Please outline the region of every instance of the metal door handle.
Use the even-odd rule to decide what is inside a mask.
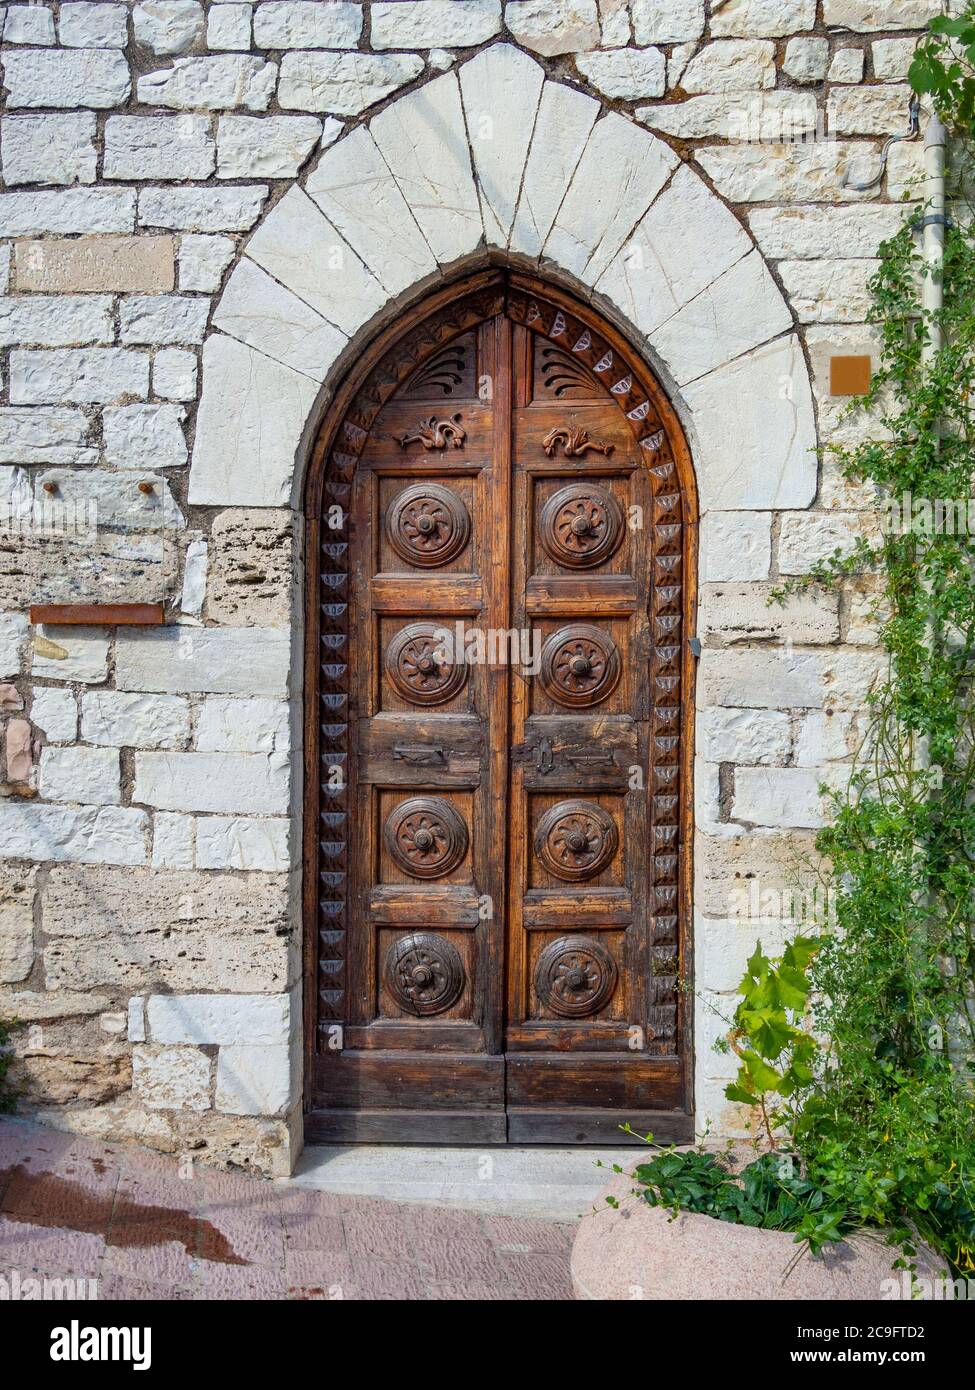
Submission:
[[[537,771],[544,775],[551,771],[554,765],[552,746],[549,740],[543,737],[536,746],[535,762]]]

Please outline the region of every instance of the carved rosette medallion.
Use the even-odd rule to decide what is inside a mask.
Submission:
[[[539,1002],[553,1012],[566,1017],[583,1017],[597,1012],[607,1004],[615,991],[618,975],[616,963],[608,949],[595,938],[575,935],[560,938],[548,944],[539,955],[535,971],[535,988]]]
[[[415,932],[402,938],[390,947],[385,957],[384,976],[387,989],[398,1005],[406,1011],[417,1016],[435,1015],[449,1009],[459,998],[464,986],[465,972],[459,952],[449,941],[432,933]]]
[[[571,707],[587,707],[599,703],[611,693],[620,678],[621,664],[618,649],[609,634],[599,627],[587,624],[573,624],[559,629],[547,639],[542,650],[539,678],[546,693],[554,702]]]
[[[591,484],[575,483],[560,489],[549,498],[541,512],[539,534],[542,545],[551,558],[560,565],[573,568],[587,568],[601,564],[615,552],[623,536],[623,515],[619,503],[607,490]]]
[[[548,872],[565,881],[577,881],[589,879],[601,872],[612,859],[618,849],[618,830],[612,816],[599,805],[580,800],[566,800],[552,807],[541,817],[535,830],[534,847],[538,860]]]
[[[385,530],[390,545],[401,558],[418,567],[437,567],[453,559],[466,545],[470,532],[470,516],[462,500],[446,488],[427,482],[405,488],[391,502],[385,515]]]
[[[433,706],[447,702],[461,690],[467,678],[467,664],[463,661],[452,662],[450,652],[445,649],[444,629],[435,623],[414,623],[403,628],[392,638],[386,650],[384,661],[386,673],[392,687],[405,700],[416,705]]]
[[[415,878],[434,879],[447,874],[461,862],[467,849],[468,835],[466,824],[456,808],[447,800],[435,797],[415,797],[403,802],[392,811],[385,824],[383,835],[387,852],[400,869]]]

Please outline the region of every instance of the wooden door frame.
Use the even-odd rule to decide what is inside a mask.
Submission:
[[[677,1024],[686,1113],[693,1117],[693,930],[693,779],[696,661],[691,642],[697,627],[698,496],[691,453],[678,414],[638,348],[598,310],[547,279],[501,265],[467,274],[422,297],[383,329],[362,349],[336,389],[316,431],[303,485],[304,545],[303,827],[302,852],[303,1110],[310,1107],[319,1018],[320,849],[321,669],[322,511],[330,475],[327,467],[339,430],[350,415],[374,419],[387,399],[431,352],[485,318],[502,311],[533,329],[523,310],[534,298],[555,312],[555,329],[561,317],[589,329],[624,367],[633,389],[613,391],[622,408],[632,393],[642,393],[662,423],[681,490],[683,531],[682,634],[680,661],[680,854],[678,893],[680,984],[677,991]],[[398,378],[373,376],[388,354],[400,347],[403,369]],[[425,325],[446,314],[448,331],[437,336]],[[349,792],[345,814],[352,815],[354,790]],[[514,300],[521,303],[520,315],[512,311]]]

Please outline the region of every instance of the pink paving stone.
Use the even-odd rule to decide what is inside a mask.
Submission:
[[[340,1217],[315,1215],[306,1217],[288,1216],[283,1223],[284,1238],[288,1249],[297,1251],[308,1250],[333,1251],[343,1251],[346,1247],[345,1231]]]
[[[387,1260],[395,1258],[412,1261],[415,1244],[415,1236],[407,1212],[387,1211],[381,1215],[358,1213],[349,1213],[343,1219],[349,1251],[353,1256],[370,1257]]]
[[[200,1267],[200,1280],[197,1290],[198,1297],[209,1299],[247,1299],[254,1300],[283,1298],[287,1291],[287,1285],[282,1268],[273,1269],[256,1265],[238,1266],[202,1261]]]
[[[398,1300],[419,1301],[425,1298],[425,1284],[416,1270],[402,1264],[370,1259],[354,1260],[355,1271],[352,1287],[344,1297],[361,1300]]]
[[[98,1282],[98,1301],[180,1301],[192,1298],[192,1292],[186,1289],[179,1289],[172,1285],[159,1284],[117,1275],[112,1275]]]
[[[572,1292],[567,1260],[553,1255],[539,1254],[500,1254],[499,1258],[503,1272],[502,1277],[508,1286],[521,1290],[523,1295],[529,1295],[541,1299],[572,1299]]]
[[[289,1288],[326,1290],[333,1286],[351,1287],[354,1273],[352,1262],[345,1253],[319,1251],[287,1251],[285,1259],[285,1271]]]
[[[569,1250],[572,1241],[567,1229],[555,1223],[507,1217],[486,1217],[484,1221],[485,1233],[496,1245],[499,1250],[517,1253],[548,1252],[556,1253]]]
[[[226,1264],[228,1251],[237,1259],[251,1264],[274,1266],[280,1268],[283,1264],[284,1251],[283,1236],[278,1222],[269,1218],[256,1217],[250,1213],[231,1215],[225,1212],[214,1216],[206,1206],[201,1212],[201,1238],[199,1251],[202,1258],[218,1257]]]
[[[501,1269],[493,1247],[479,1234],[447,1240],[437,1237],[427,1237],[420,1233],[416,1242],[416,1259],[427,1279],[432,1282],[455,1279],[468,1279],[479,1282],[496,1283],[502,1278]]]
[[[132,1246],[110,1246],[105,1255],[104,1268],[107,1275],[118,1275],[159,1284],[181,1285],[189,1283],[193,1273],[189,1257],[181,1244],[171,1241]]]
[[[520,1301],[532,1297],[509,1287],[461,1280],[450,1280],[427,1285],[426,1296],[428,1300],[439,1301],[470,1301],[474,1302],[493,1301]]]
[[[0,1263],[5,1267],[42,1271],[49,1273],[93,1277],[99,1273],[106,1246],[101,1235],[3,1220],[0,1223]]]

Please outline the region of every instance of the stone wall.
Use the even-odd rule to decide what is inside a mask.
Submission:
[[[8,5],[0,18],[5,109],[0,125],[0,647],[5,793],[0,809],[0,1014],[25,1021],[18,1046],[28,1105],[56,1125],[283,1172],[300,1142],[298,847],[300,688],[300,478],[308,440],[336,376],[395,304],[499,240],[482,200],[472,245],[455,254],[418,218],[416,244],[350,256],[329,318],[269,230],[289,191],[365,122],[500,39],[531,54],[558,92],[577,86],[664,150],[668,178],[641,197],[635,171],[608,160],[585,215],[598,224],[620,208],[619,242],[593,297],[643,347],[671,387],[697,453],[721,454],[734,487],[705,502],[702,522],[696,864],[698,1117],[730,1130],[738,1121],[720,1096],[729,1063],[709,1047],[755,935],[774,941],[791,864],[821,821],[820,781],[843,777],[862,724],[861,705],[878,661],[860,588],[769,609],[767,592],[871,526],[870,498],[844,482],[828,455],[806,490],[775,492],[781,450],[798,447],[770,428],[763,456],[729,456],[741,412],[763,415],[746,370],[797,331],[802,379],[809,369],[821,443],[857,437],[827,385],[830,355],[876,351],[863,317],[878,244],[898,226],[919,168],[919,144],[894,145],[884,181],[863,193],[842,184],[872,174],[883,138],[906,127],[906,70],[918,30],[942,5],[928,0],[434,0],[363,4],[334,0],[146,0],[134,2]],[[30,603],[165,601],[166,629],[30,628]],[[642,249],[665,260],[671,304],[649,331],[628,268],[647,206],[670,190],[673,204]],[[680,285],[682,245],[706,262],[718,206],[730,208],[714,284]],[[569,275],[578,245],[569,237],[534,246],[534,261]],[[539,171],[557,208],[583,145],[566,165]],[[767,367],[768,395],[791,392],[795,371]],[[256,354],[265,374],[240,409],[233,393],[246,387]],[[431,135],[419,158],[434,164],[444,151]],[[241,483],[228,506],[228,472]]]

